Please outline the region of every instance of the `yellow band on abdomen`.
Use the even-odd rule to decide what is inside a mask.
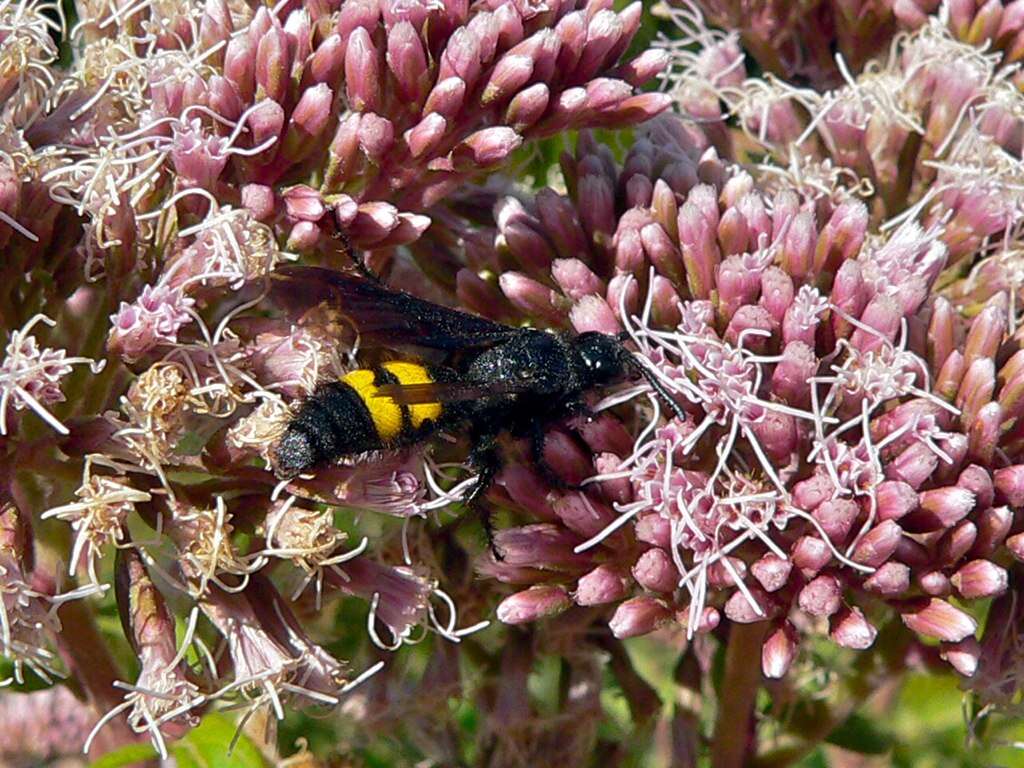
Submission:
[[[355,391],[366,406],[370,414],[379,438],[383,441],[392,440],[400,434],[402,427],[402,411],[399,405],[389,397],[376,397],[377,389],[374,372],[368,369],[357,369],[346,374],[341,380]]]
[[[427,369],[421,365],[414,363],[398,361],[384,362],[382,367],[394,376],[401,385],[422,384],[431,384],[435,381]],[[427,419],[435,421],[439,418],[442,412],[442,405],[438,403],[419,403],[408,406],[412,427],[418,429]]]

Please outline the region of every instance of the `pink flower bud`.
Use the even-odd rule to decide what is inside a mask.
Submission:
[[[354,111],[361,111],[379,112],[381,105],[381,66],[378,52],[367,30],[361,27],[354,29],[347,41],[345,60],[345,79],[348,103]]]
[[[428,96],[422,111],[425,114],[436,113],[448,120],[455,118],[463,108],[466,94],[466,82],[456,76],[445,79],[440,79]]]
[[[803,536],[795,542],[791,552],[791,558],[794,564],[809,578],[814,576],[831,561],[832,557],[831,551],[822,539],[814,536]]]
[[[1024,507],[1024,465],[1015,465],[997,470],[992,475],[999,500],[1015,508]]]
[[[835,544],[841,544],[845,541],[860,511],[859,506],[851,499],[838,498],[825,500],[813,510],[813,516],[819,523],[822,529]]]
[[[948,577],[943,572],[934,570],[923,573],[918,576],[918,582],[924,594],[936,597],[948,597],[952,591],[952,586]]]
[[[339,86],[344,69],[344,44],[340,36],[333,33],[319,44],[306,67],[306,71],[313,83],[319,83],[327,85],[333,90]]]
[[[860,319],[863,324],[871,327],[874,331],[869,331],[862,328],[855,328],[851,338],[851,344],[862,353],[876,352],[884,346],[887,341],[891,343],[899,329],[902,316],[901,309],[891,297],[886,294],[877,294],[868,304],[861,315]]]
[[[596,606],[618,601],[626,597],[629,591],[629,578],[608,565],[601,565],[579,578],[574,596],[576,603],[582,606]]]
[[[888,597],[894,597],[905,593],[910,588],[910,568],[903,563],[891,561],[884,563],[864,581],[865,588],[872,592]]]
[[[399,22],[388,31],[386,62],[395,79],[399,96],[408,104],[419,104],[426,93],[428,66],[426,55],[419,35],[411,23],[404,20]]]
[[[1014,513],[1007,507],[991,507],[984,510],[974,518],[978,531],[977,539],[969,554],[974,557],[987,557],[993,554],[1004,542],[1014,523]]]
[[[790,621],[786,620],[770,631],[762,647],[762,671],[766,678],[773,679],[779,679],[785,676],[796,657],[799,649],[799,636]]]
[[[657,629],[672,618],[672,613],[660,600],[646,596],[640,596],[622,603],[617,608],[609,622],[609,626],[615,638],[622,639],[647,634]]]
[[[813,349],[802,341],[794,341],[787,344],[772,374],[771,391],[785,402],[796,407],[807,407],[810,403],[810,388],[809,379],[817,373],[819,362]]]
[[[977,628],[975,620],[967,614],[939,598],[932,598],[927,601],[917,601],[909,605],[901,615],[904,624],[913,631],[925,636],[948,642],[958,642],[974,634]]]
[[[671,593],[676,589],[680,576],[669,554],[661,548],[652,548],[643,553],[632,568],[633,576],[642,587],[653,592]]]
[[[569,314],[570,323],[577,332],[595,331],[613,335],[621,332],[621,326],[614,311],[603,298],[596,296],[584,296],[574,304]]]
[[[263,96],[282,105],[286,99],[291,71],[291,57],[287,35],[279,26],[273,26],[260,40],[256,51],[255,80]]]
[[[954,643],[943,643],[940,647],[940,657],[946,661],[961,675],[965,677],[972,677],[977,671],[982,654],[982,648],[978,641],[971,636],[961,641]]]
[[[241,190],[241,204],[250,211],[255,219],[262,221],[269,221],[275,214],[275,201],[273,188],[259,184],[245,184]]]
[[[389,120],[371,112],[365,112],[360,120],[358,134],[360,147],[370,161],[378,165],[383,164],[394,143],[394,126]]]
[[[518,272],[504,272],[498,280],[502,291],[512,304],[518,308],[526,315],[538,318],[556,326],[561,325],[564,321],[564,317],[558,307],[561,298],[556,293],[542,284]]]
[[[966,489],[955,486],[925,491],[919,495],[920,508],[901,519],[901,525],[910,532],[919,533],[950,528],[965,517],[975,506],[975,495]]]
[[[247,103],[253,100],[255,93],[256,48],[246,35],[231,38],[225,50],[224,65],[224,77],[235,86],[242,100]]]
[[[724,613],[730,620],[739,623],[753,623],[772,618],[778,613],[778,606],[766,592],[755,586],[748,588],[749,596],[738,589],[731,595],[724,607]]]
[[[751,573],[768,593],[774,592],[786,585],[792,570],[793,563],[772,553],[767,553],[751,565]]]
[[[815,250],[815,270],[835,272],[843,262],[851,260],[858,254],[864,241],[869,217],[867,207],[860,200],[851,200],[836,207],[829,221],[822,230]]]
[[[858,650],[864,650],[872,646],[877,635],[877,629],[867,621],[860,609],[856,607],[845,607],[830,619],[830,637],[838,646]]]
[[[564,588],[557,586],[535,586],[507,597],[498,606],[496,611],[498,620],[506,624],[517,624],[526,623],[553,616],[569,608],[572,603]]]
[[[838,580],[834,576],[826,574],[815,578],[802,588],[798,596],[798,603],[802,611],[815,616],[828,617],[840,609],[842,595],[842,588]]]
[[[585,553],[578,554],[573,551],[574,547],[581,542],[580,537],[560,526],[547,523],[536,523],[514,528],[508,528],[495,532],[495,544],[507,565],[556,570],[583,571],[591,565],[591,557]]]
[[[918,495],[912,487],[905,483],[898,481],[884,481],[876,487],[877,516],[880,521],[893,520],[898,520],[918,508]]]
[[[484,169],[493,167],[505,161],[510,154],[522,144],[523,138],[510,127],[498,126],[477,131],[464,140],[453,152],[453,161],[458,169]]]
[[[505,122],[517,131],[521,133],[539,121],[543,116],[550,102],[551,94],[548,85],[544,83],[537,83],[522,90],[511,99],[505,113]]]
[[[988,560],[978,559],[970,562],[959,569],[951,578],[951,582],[964,599],[978,599],[1000,595],[1007,590],[1008,582],[1008,575],[1006,570]]]
[[[831,302],[845,314],[851,317],[859,318],[867,305],[868,299],[868,293],[859,264],[854,261],[846,261],[842,265],[836,275],[831,294]],[[834,313],[832,319],[833,331],[837,337],[845,338],[853,331],[853,325],[838,313]]]
[[[318,142],[323,135],[332,114],[333,93],[328,86],[321,84],[309,88],[304,91],[292,114],[282,147],[282,154],[293,163],[300,161],[316,148]]]

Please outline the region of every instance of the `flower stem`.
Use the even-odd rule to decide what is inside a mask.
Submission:
[[[725,667],[712,746],[711,761],[712,768],[742,768],[746,763],[747,756],[753,753],[753,712],[757,692],[761,684],[761,647],[769,625],[765,621],[753,624],[735,624],[731,627],[726,652]]]

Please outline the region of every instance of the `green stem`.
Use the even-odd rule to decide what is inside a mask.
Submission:
[[[768,625],[765,621],[753,624],[733,624],[730,630],[725,662],[725,670],[719,697],[719,706],[712,745],[711,764],[713,768],[743,768],[754,744],[753,733],[753,718],[756,695],[762,681],[761,662],[761,649]]]

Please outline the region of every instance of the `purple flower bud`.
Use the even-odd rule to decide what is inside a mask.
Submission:
[[[936,597],[948,597],[952,592],[952,585],[948,577],[940,571],[929,571],[918,575],[918,580],[921,590],[924,594]]]
[[[807,407],[810,403],[810,388],[809,379],[817,373],[819,362],[813,349],[802,341],[791,341],[783,350],[782,355],[772,374],[771,385],[771,392],[790,405],[797,407]]]
[[[753,623],[772,618],[778,613],[778,606],[767,593],[756,586],[749,586],[748,590],[749,596],[738,589],[731,595],[724,607],[724,613],[730,620],[739,623]]]
[[[623,64],[617,72],[617,76],[624,80],[634,87],[639,87],[665,70],[670,60],[668,50],[652,48],[645,51],[635,58]]]
[[[273,26],[260,40],[256,51],[255,72],[255,80],[261,96],[282,105],[286,99],[291,71],[291,62],[288,37],[280,26]]]
[[[498,606],[496,611],[498,620],[506,624],[522,624],[557,615],[571,606],[572,602],[564,588],[557,586],[535,586],[507,597]]]
[[[1006,541],[1006,546],[1010,553],[1017,561],[1024,562],[1024,533],[1019,533],[1009,537]]]
[[[823,540],[814,536],[803,536],[795,542],[792,548],[791,557],[793,564],[800,568],[806,577],[810,578],[814,576],[831,561],[832,557],[831,551]]]
[[[429,94],[422,110],[424,114],[436,113],[449,120],[455,118],[463,108],[466,94],[466,84],[461,78],[452,77],[439,81]]]
[[[510,154],[522,144],[523,138],[510,127],[498,126],[477,131],[465,139],[453,152],[453,163],[457,169],[472,170],[491,168],[504,162]]]
[[[603,298],[596,296],[584,296],[574,304],[569,314],[570,321],[574,329],[579,333],[594,331],[613,335],[621,332],[622,328],[613,309]]]
[[[842,588],[838,580],[833,575],[825,574],[816,577],[800,590],[798,597],[798,603],[802,611],[815,616],[826,617],[838,611],[841,605],[842,593]]]
[[[946,661],[961,675],[965,677],[972,677],[978,669],[982,654],[982,647],[975,638],[969,637],[961,641],[954,643],[943,643],[940,647],[940,656]]]
[[[998,499],[1014,508],[1024,507],[1024,465],[1015,465],[994,471],[993,477]]]
[[[381,63],[379,59],[379,53],[366,29],[359,27],[353,31],[348,39],[345,57],[345,78],[348,103],[353,110],[360,111],[379,112],[381,107]]]
[[[324,84],[334,90],[340,86],[342,75],[344,71],[344,43],[339,35],[333,33],[318,45],[306,67],[306,74],[310,79],[311,83]]]
[[[251,102],[255,95],[256,47],[247,36],[243,35],[230,40],[225,50],[224,61],[224,77],[235,86],[241,99],[247,103]]]
[[[630,579],[609,565],[601,565],[579,578],[574,596],[576,603],[582,606],[591,606],[602,605],[622,600],[629,594]]]
[[[770,631],[762,647],[762,671],[766,678],[773,679],[780,679],[785,676],[796,657],[799,649],[799,638],[795,628],[790,621],[786,620]]]
[[[865,580],[864,585],[867,590],[888,597],[903,595],[910,587],[910,568],[903,563],[891,561],[880,565],[876,571]]]
[[[969,553],[972,557],[987,557],[993,554],[1004,542],[1014,523],[1014,514],[1007,506],[987,508],[975,517],[974,521],[978,530],[978,534],[975,542]]]
[[[951,528],[968,514],[974,508],[976,500],[974,494],[964,488],[950,486],[943,488],[925,491],[919,495],[920,508],[904,517],[901,521],[902,527],[911,532],[920,533]]]
[[[854,258],[860,250],[865,238],[869,217],[867,207],[859,200],[841,203],[836,208],[829,221],[822,230],[816,246],[814,267],[816,271],[836,271],[842,263]]]
[[[654,592],[671,593],[676,589],[680,576],[670,556],[665,550],[658,548],[652,548],[643,553],[634,565],[632,570],[633,576],[642,587]]]
[[[548,85],[541,83],[537,83],[517,93],[510,102],[505,114],[505,122],[518,132],[522,133],[541,119],[548,107],[551,94]]]
[[[775,592],[782,588],[788,581],[792,570],[793,564],[790,560],[784,559],[772,553],[766,553],[751,566],[751,573],[767,592]]]
[[[421,39],[415,28],[407,21],[401,21],[389,30],[387,38],[387,51],[386,56],[387,64],[396,81],[398,94],[405,103],[418,105],[425,96],[429,70],[426,56]]]
[[[558,307],[562,301],[556,293],[542,284],[518,272],[504,272],[499,279],[499,284],[503,292],[510,302],[528,316],[536,317],[547,322],[556,327],[564,322],[564,316]]]
[[[958,642],[974,634],[977,628],[975,620],[965,613],[941,599],[932,598],[927,601],[920,601],[912,603],[902,612],[901,617],[905,625],[913,631],[924,636],[947,642]]]
[[[370,161],[378,165],[383,164],[394,143],[394,126],[390,121],[371,112],[365,112],[360,120],[358,134],[360,147]]]
[[[1006,570],[988,560],[972,560],[959,569],[951,578],[951,582],[964,599],[978,599],[1000,595],[1007,590],[1008,582],[1008,575]]]
[[[476,34],[467,28],[460,28],[449,38],[444,51],[441,56],[437,77],[439,81],[453,76],[461,78],[465,83],[467,88],[473,88],[481,72],[480,49],[480,42]]]
[[[864,650],[872,646],[877,635],[877,629],[867,621],[860,609],[856,607],[845,607],[830,619],[830,637],[838,646],[858,650]]]
[[[282,155],[292,163],[297,163],[306,157],[317,147],[319,140],[323,137],[328,124],[332,116],[333,93],[327,85],[321,84],[305,90],[292,113],[281,149]]]
[[[838,498],[825,500],[815,508],[812,514],[823,530],[835,544],[841,544],[846,540],[860,511],[859,506],[851,499]]]
[[[646,596],[639,596],[624,602],[618,606],[609,622],[609,626],[614,636],[619,639],[649,634],[671,619],[673,614],[660,600]]]

